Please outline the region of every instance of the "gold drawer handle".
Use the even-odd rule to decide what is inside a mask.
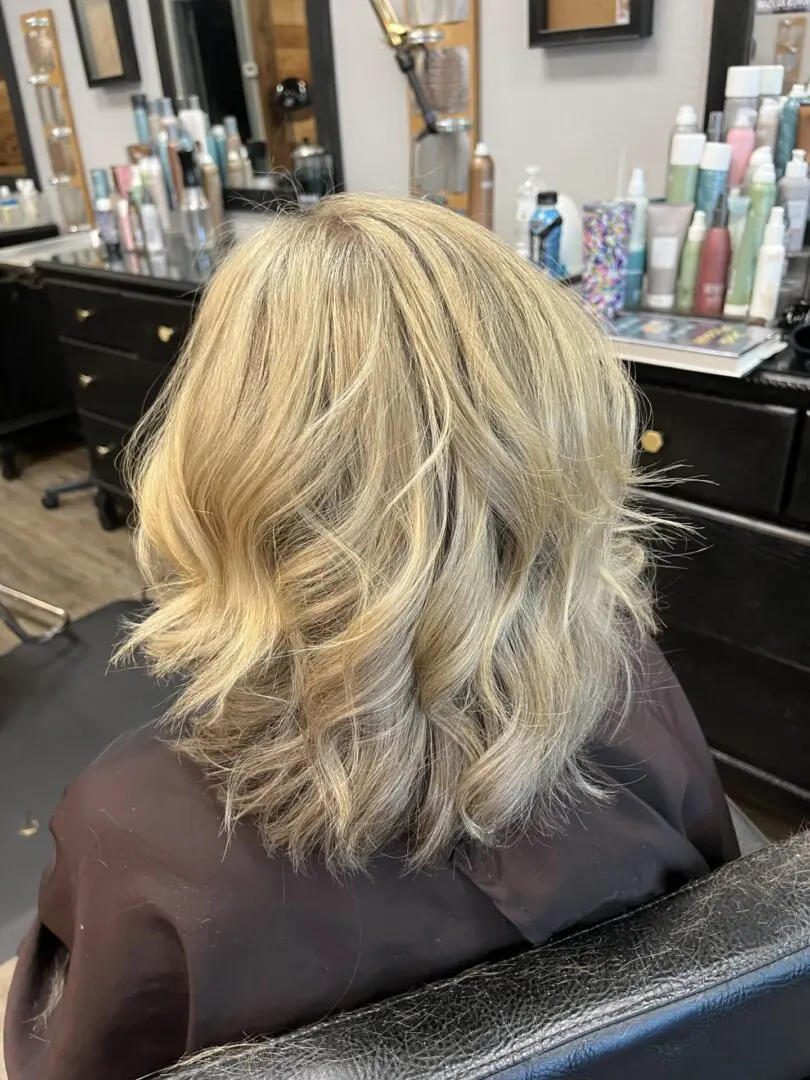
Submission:
[[[108,444],[106,445],[96,445],[95,450],[96,454],[100,457],[105,457],[112,453],[115,448],[115,444]]]
[[[172,339],[175,334],[175,328],[164,325],[159,325],[157,328],[157,336],[162,343],[167,343]]]
[[[95,377],[89,374],[84,373],[80,373],[77,378],[78,383],[82,388],[86,388],[95,382]]]
[[[90,309],[85,309],[79,308],[75,310],[75,317],[77,322],[83,323],[90,319],[93,315],[94,311]]]
[[[662,450],[665,444],[665,440],[663,434],[656,430],[648,430],[643,433],[640,442],[641,446],[644,451],[651,454],[657,454]]]

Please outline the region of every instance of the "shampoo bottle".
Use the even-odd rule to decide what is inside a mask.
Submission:
[[[470,163],[469,184],[469,215],[472,220],[490,230],[494,229],[494,198],[495,166],[486,144],[480,141],[476,146]]]
[[[741,108],[737,112],[732,125],[727,134],[727,142],[732,148],[732,156],[729,177],[729,185],[734,188],[743,186],[751,158],[755,148],[755,133],[754,126],[756,114],[751,109]]]
[[[642,305],[644,278],[646,259],[646,236],[648,200],[646,193],[645,174],[643,168],[634,168],[629,186],[627,201],[633,204],[635,209],[630,236],[625,300],[624,309],[630,311],[639,309]]]
[[[778,202],[786,211],[786,233],[785,246],[788,254],[795,254],[802,251],[808,218],[808,208],[810,201],[810,178],[808,178],[808,166],[805,150],[795,150],[792,155],[792,160],[788,163],[784,176],[778,185]]]
[[[682,255],[676,293],[675,311],[680,314],[690,314],[694,307],[695,297],[701,252],[706,233],[706,215],[703,211],[697,210],[688,232]]]
[[[781,114],[781,106],[778,100],[771,98],[765,98],[759,110],[756,131],[756,147],[766,146],[770,147],[772,153],[775,157]]]
[[[732,248],[732,254],[736,253],[737,248],[742,240],[750,206],[750,197],[741,193],[739,188],[733,188],[728,194],[728,225]]]
[[[730,283],[724,310],[725,315],[732,318],[743,318],[747,317],[753,286],[757,259],[768,221],[776,199],[776,186],[775,169],[773,163],[767,163],[759,167],[750,190],[751,203],[742,240],[733,256]]]
[[[706,134],[678,134],[673,137],[668,174],[666,199],[668,203],[681,205],[695,202],[700,164],[706,141]]]
[[[800,84],[795,84],[792,88],[789,96],[782,110],[777,143],[776,163],[777,177],[782,178],[796,144],[800,106],[805,98],[805,87]]]
[[[763,243],[759,253],[749,314],[751,320],[768,324],[776,318],[780,290],[785,263],[784,231],[784,208],[775,206],[772,211],[765,231]]]
[[[731,256],[731,240],[728,228],[728,210],[726,197],[722,196],[715,209],[713,219],[702,246],[695,293],[694,314],[700,317],[718,318],[722,316]]]
[[[709,220],[713,217],[715,208],[720,198],[728,189],[729,175],[733,154],[733,144],[719,142],[707,142],[701,159],[697,195],[697,209],[704,212]]]

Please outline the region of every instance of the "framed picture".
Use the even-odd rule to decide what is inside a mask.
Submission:
[[[653,0],[530,0],[530,47],[546,48],[607,42],[635,40],[652,36],[653,27]]]
[[[78,37],[88,84],[91,88],[112,83],[136,82],[141,79],[127,4],[127,0],[70,0],[73,17]]]

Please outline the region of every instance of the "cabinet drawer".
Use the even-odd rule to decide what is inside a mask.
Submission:
[[[134,355],[76,342],[63,341],[63,348],[77,406],[80,410],[95,413],[126,425],[134,425],[154,400],[168,373],[168,367],[143,360]]]
[[[128,427],[82,414],[81,421],[91,460],[93,475],[103,482],[125,493],[126,489],[120,469],[121,464],[120,456],[131,429]]]
[[[193,312],[192,303],[121,292],[100,287],[52,282],[49,286],[52,310],[60,336],[129,352],[159,363],[172,363],[183,341],[191,322]]]
[[[791,517],[806,524],[810,525],[810,411],[804,417],[804,429],[798,459],[797,468],[789,505],[788,512]]]
[[[117,291],[94,286],[66,284],[61,282],[49,282],[48,291],[58,335],[94,343],[130,348],[124,341],[126,322],[125,298]]]
[[[782,505],[788,464],[798,413],[792,408],[728,400],[642,384],[641,388],[649,401],[653,413],[641,437],[640,465],[661,467],[676,466],[673,476],[698,478],[679,483],[674,493],[705,503],[742,510],[778,514]]]

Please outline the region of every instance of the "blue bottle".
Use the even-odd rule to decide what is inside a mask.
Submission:
[[[791,161],[792,153],[796,146],[798,124],[800,108],[806,97],[805,88],[800,84],[795,84],[792,88],[789,96],[783,108],[780,121],[775,160],[777,174],[777,178],[783,178],[787,164]]]
[[[530,259],[536,266],[545,270],[550,276],[561,279],[567,277],[567,271],[560,261],[562,230],[563,220],[557,208],[558,194],[554,192],[541,192],[537,197],[537,206],[530,220],[529,227],[529,239]]]

